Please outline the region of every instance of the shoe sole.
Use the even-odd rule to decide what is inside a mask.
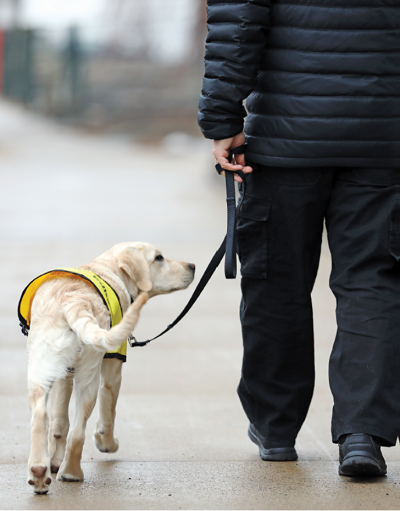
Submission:
[[[373,477],[384,476],[387,472],[386,466],[382,466],[378,461],[366,456],[355,455],[343,460],[342,464],[339,467],[339,475],[351,477],[360,476],[366,476]]]
[[[253,433],[249,428],[248,435],[251,441],[256,444],[259,448],[260,456],[262,460],[267,461],[296,461],[298,458],[295,448],[285,448],[287,447],[279,448],[275,448],[267,449],[262,445],[257,437]]]

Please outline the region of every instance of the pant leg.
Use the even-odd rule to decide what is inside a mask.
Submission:
[[[396,259],[400,257],[400,170],[353,169],[339,173],[335,182],[327,215],[328,238],[333,262],[330,285],[337,299],[337,334],[330,361],[330,384],[334,399],[332,427],[333,442],[337,442],[342,434],[363,432],[381,437],[386,445],[395,445],[399,430],[400,408],[400,266]]]
[[[329,199],[334,173],[334,169],[314,170],[259,167],[257,171],[246,176],[246,192],[240,209],[238,221],[238,250],[241,263],[242,286],[241,318],[244,349],[242,375],[238,390],[243,407],[249,419],[268,441],[268,447],[289,446],[293,444],[307,413],[313,392],[314,382],[314,358],[312,306],[310,297],[318,268],[324,218]]]

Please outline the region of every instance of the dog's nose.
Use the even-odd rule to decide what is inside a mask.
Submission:
[[[195,264],[191,263],[189,263],[188,266],[193,272],[195,269]]]

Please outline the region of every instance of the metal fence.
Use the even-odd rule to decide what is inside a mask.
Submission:
[[[0,59],[1,65],[1,78],[2,93],[6,96],[26,104],[31,103],[33,96],[33,54],[33,31],[29,30],[11,30],[0,33],[0,50],[2,54]]]

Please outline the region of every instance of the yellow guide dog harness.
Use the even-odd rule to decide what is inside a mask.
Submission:
[[[27,336],[30,326],[32,301],[39,287],[46,281],[57,278],[74,278],[81,279],[94,286],[99,293],[109,311],[111,320],[109,325],[112,327],[118,324],[122,319],[122,310],[118,296],[111,286],[95,273],[88,270],[73,268],[58,268],[45,273],[39,276],[29,283],[22,293],[18,306],[18,315],[23,334]],[[107,352],[103,358],[116,358],[126,362],[127,343],[126,339],[117,350]]]

